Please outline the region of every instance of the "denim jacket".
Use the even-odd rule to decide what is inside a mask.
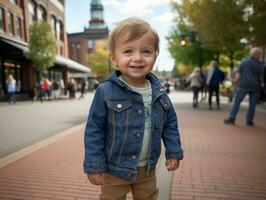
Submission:
[[[85,148],[84,171],[86,173],[106,172],[121,178],[132,181],[136,180],[137,170],[137,165],[142,145],[142,139],[144,132],[145,119],[144,118],[144,104],[141,95],[133,91],[124,83],[118,79],[120,72],[116,71],[102,84],[97,88],[90,110],[85,130]],[[163,140],[165,148],[165,153],[166,159],[183,159],[183,154],[177,122],[176,114],[169,98],[167,94],[164,90],[159,81],[151,72],[146,78],[151,82],[152,92],[152,127],[149,145],[147,175],[155,168],[161,153],[161,139]]]

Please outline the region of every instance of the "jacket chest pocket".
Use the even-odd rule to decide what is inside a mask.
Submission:
[[[131,101],[127,100],[107,100],[107,106],[109,110],[109,112],[111,116],[109,116],[109,121],[111,118],[111,123],[114,125],[120,123],[118,124],[123,125],[127,120],[128,122],[129,112],[130,108],[132,104]]]

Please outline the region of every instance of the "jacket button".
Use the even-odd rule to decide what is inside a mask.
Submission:
[[[136,156],[134,154],[132,157],[132,160],[135,160],[136,158]]]
[[[123,107],[122,104],[117,104],[117,108],[120,109]]]
[[[142,110],[138,110],[138,114],[142,114]]]
[[[137,133],[136,137],[137,136],[139,139],[141,137],[141,133]]]

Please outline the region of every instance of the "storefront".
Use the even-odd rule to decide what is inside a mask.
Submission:
[[[26,59],[25,54],[28,50],[28,46],[26,43],[13,41],[7,38],[1,36],[0,39],[0,101],[6,100],[6,80],[8,75],[12,75],[16,79],[17,87],[18,99],[24,99],[31,98],[33,94],[33,91],[36,86],[36,72],[32,63],[30,60]],[[61,56],[56,56],[56,60],[54,66],[45,72],[44,73],[49,79],[54,80],[58,80],[62,79],[66,83],[68,80],[69,73],[80,73],[90,76],[90,69],[76,62]]]

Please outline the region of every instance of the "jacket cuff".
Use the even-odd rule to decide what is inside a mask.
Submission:
[[[165,153],[166,160],[173,159],[182,160],[183,158],[183,151],[176,153]]]
[[[106,172],[107,167],[105,162],[90,162],[88,163],[84,163],[83,165],[84,169],[84,173],[91,173]]]

